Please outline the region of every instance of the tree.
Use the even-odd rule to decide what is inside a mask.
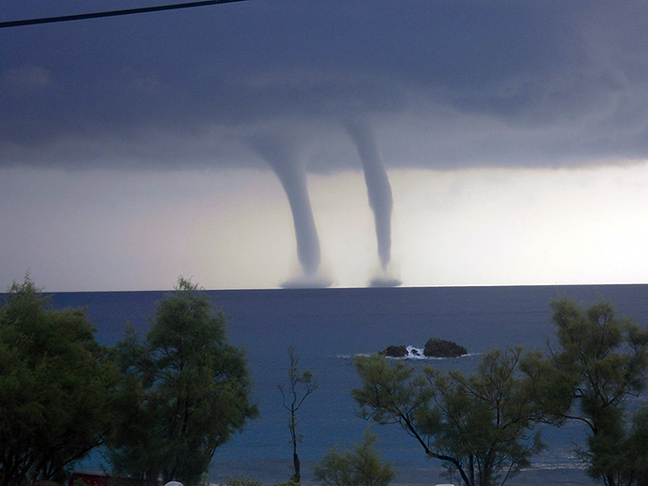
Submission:
[[[250,403],[251,384],[243,351],[229,344],[226,337],[226,319],[222,312],[213,313],[209,299],[187,280],[180,278],[176,292],[158,303],[151,328],[144,342],[131,330],[117,348],[118,359],[124,375],[114,416],[114,429],[110,442],[110,458],[114,471],[153,481],[178,480],[189,486],[198,484],[209,465],[217,448],[228,441],[235,432],[242,430],[247,420],[257,415],[256,406]]]
[[[634,416],[631,430],[627,441],[626,441],[624,449],[626,453],[629,466],[629,474],[626,474],[626,478],[635,481],[636,486],[648,486],[648,449],[645,444],[648,444],[648,407],[642,407]],[[631,480],[629,484],[633,484]]]
[[[637,444],[639,437],[646,437],[648,426],[646,422],[648,414],[645,410],[635,416],[634,425],[630,428],[627,398],[638,395],[645,387],[648,368],[648,330],[640,328],[628,319],[617,318],[612,306],[606,302],[600,302],[584,310],[568,299],[562,299],[552,303],[554,324],[558,343],[550,348],[548,360],[542,364],[545,374],[554,376],[553,380],[565,383],[560,393],[563,406],[550,408],[555,420],[559,424],[566,420],[575,420],[585,425],[587,432],[587,449],[580,452],[590,476],[608,486],[642,484],[638,478],[646,472],[645,454]]]
[[[2,419],[0,423],[0,485],[5,486],[28,480],[51,480],[62,482],[73,464],[84,457],[94,448],[101,444],[109,426],[106,414],[117,372],[108,358],[106,350],[95,341],[93,327],[86,317],[84,309],[50,310],[49,301],[27,276],[22,284],[14,283],[10,288],[5,304],[0,310],[0,402],[2,406]]]
[[[320,481],[329,486],[388,486],[395,474],[391,464],[383,462],[375,449],[374,444],[377,440],[376,436],[372,435],[367,428],[360,443],[350,450],[345,450],[341,452],[335,447],[326,454],[314,470],[316,480]]]
[[[293,464],[294,474],[291,480],[299,484],[301,479],[300,462],[298,455],[297,448],[298,443],[303,439],[302,435],[297,434],[297,413],[308,396],[314,392],[318,386],[314,379],[312,372],[308,369],[303,371],[299,370],[298,366],[299,362],[299,357],[296,353],[294,347],[290,346],[288,351],[289,357],[288,379],[287,386],[279,384],[278,387],[283,399],[282,405],[289,413],[289,422],[288,426],[291,438],[290,442],[293,450]]]
[[[381,424],[398,424],[419,443],[428,456],[440,460],[450,469],[456,469],[466,486],[488,486],[501,484],[530,464],[530,458],[543,448],[539,432],[532,433],[535,424],[543,418],[532,396],[534,388],[531,378],[522,373],[520,348],[504,351],[492,351],[484,356],[476,372],[468,377],[457,371],[441,372],[430,367],[425,368],[422,373],[416,373],[413,367],[399,362],[390,364],[384,356],[358,357],[355,364],[363,385],[352,391],[353,397],[362,408],[363,415]]]

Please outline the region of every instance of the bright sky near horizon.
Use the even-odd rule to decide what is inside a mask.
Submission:
[[[0,29],[0,288],[27,274],[48,291],[171,289],[180,274],[207,288],[273,288],[284,284],[331,282],[335,286],[366,286],[376,276],[410,285],[497,285],[583,283],[645,283],[648,279],[648,62],[648,15],[642,2],[608,3],[493,2],[393,0],[334,0],[327,2],[251,0],[234,4],[115,18]],[[137,1],[90,2],[79,0],[64,5],[18,0],[4,8],[0,21],[138,6]]]

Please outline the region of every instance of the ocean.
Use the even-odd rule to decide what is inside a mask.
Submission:
[[[380,439],[377,445],[384,459],[393,462],[397,472],[394,484],[417,485],[448,482],[440,462],[426,457],[418,444],[397,426],[377,426],[359,417],[349,391],[360,383],[353,368],[353,356],[381,351],[389,345],[411,345],[421,348],[430,337],[452,340],[466,347],[470,354],[463,358],[426,360],[424,364],[447,369],[469,370],[478,363],[481,354],[495,348],[520,345],[528,349],[545,347],[552,334],[550,301],[565,296],[586,305],[603,299],[613,304],[618,314],[631,317],[640,325],[648,323],[648,285],[580,285],[576,286],[455,287],[241,290],[206,291],[217,310],[221,308],[228,317],[228,336],[231,342],[246,349],[254,384],[254,397],[261,414],[229,443],[217,450],[210,472],[210,480],[219,484],[228,478],[245,477],[260,480],[264,486],[287,480],[291,477],[292,453],[289,442],[288,419],[277,384],[285,380],[288,367],[288,348],[293,345],[300,358],[300,368],[311,369],[320,387],[306,400],[298,415],[298,433],[304,435],[299,447],[304,484],[313,483],[312,467],[334,445],[346,447],[358,441],[367,425]],[[148,330],[155,305],[167,292],[88,292],[51,294],[55,308],[84,306],[97,329],[96,339],[110,346],[122,338],[127,322],[143,333]],[[548,428],[542,432],[550,449],[535,459],[533,467],[511,480],[506,484],[549,484],[580,485],[591,484],[574,453],[575,445],[583,444],[583,431],[574,424],[559,429]],[[97,453],[80,467],[102,468],[102,458]],[[413,366],[421,366],[421,360],[412,360]]]

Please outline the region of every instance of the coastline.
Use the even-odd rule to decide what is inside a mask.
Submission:
[[[210,470],[210,479],[212,483],[221,485],[227,483],[228,479],[237,478],[244,478],[259,481],[262,486],[272,486],[289,480],[291,473],[292,462],[288,459],[267,459],[257,460],[252,463],[245,461],[230,461],[221,463],[215,458]],[[517,475],[507,480],[506,485],[517,486],[543,486],[547,484],[565,486],[589,486],[594,483],[587,475],[584,468],[566,467],[532,467],[522,471]],[[430,486],[436,484],[447,483],[459,486],[461,483],[456,476],[451,480],[446,477],[443,467],[437,462],[430,462],[428,467],[414,467],[399,464],[395,462],[396,475],[390,486]],[[322,486],[313,479],[312,471],[316,461],[303,461],[302,486]],[[383,459],[389,460],[387,454],[383,454]]]

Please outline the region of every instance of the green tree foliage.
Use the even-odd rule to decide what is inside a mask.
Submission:
[[[261,486],[261,482],[253,478],[243,477],[231,477],[226,480],[225,486]]]
[[[444,372],[428,367],[418,374],[412,366],[397,362],[390,362],[383,356],[359,357],[355,364],[363,385],[353,390],[353,398],[362,407],[365,418],[371,418],[380,424],[398,424],[421,445],[427,456],[441,460],[450,470],[456,470],[466,486],[490,486],[503,483],[529,464],[531,457],[543,448],[538,432],[532,433],[535,424],[543,417],[533,398],[535,387],[532,378],[522,373],[521,349],[511,349],[506,351],[494,351],[485,355],[475,373],[468,376],[456,371]]]
[[[297,433],[297,413],[308,396],[316,390],[318,386],[311,371],[308,369],[301,371],[298,366],[299,362],[299,357],[296,353],[294,347],[290,347],[288,351],[289,357],[289,364],[287,380],[287,386],[279,383],[278,387],[283,399],[282,405],[289,413],[289,423],[290,441],[293,451],[293,469],[294,473],[291,481],[299,485],[301,479],[300,461],[297,450],[298,444],[302,440],[303,436]]]
[[[552,303],[557,343],[550,351],[548,359],[539,365],[546,376],[553,376],[552,381],[564,383],[547,403],[557,423],[567,420],[575,420],[584,423],[588,432],[587,449],[580,451],[591,477],[609,486],[640,484],[645,484],[646,464],[645,445],[639,446],[641,437],[646,438],[648,427],[648,412],[644,410],[635,416],[634,425],[629,426],[628,398],[637,395],[645,388],[648,369],[648,330],[640,328],[629,320],[617,318],[611,305],[605,302],[595,304],[586,309],[580,308],[570,300],[562,299]],[[637,482],[643,473],[644,482]]]
[[[67,474],[67,469],[101,443],[108,428],[106,411],[109,405],[112,387],[115,381],[115,369],[107,358],[106,350],[94,340],[94,330],[83,309],[49,310],[47,299],[28,277],[21,284],[13,283],[4,305],[0,310],[0,402],[2,406],[2,417],[0,421],[0,485],[5,486],[19,483],[26,480],[51,480],[62,482]]]
[[[110,458],[114,471],[154,481],[160,478],[164,481],[178,480],[189,486],[198,484],[209,465],[217,447],[227,442],[235,432],[241,431],[248,419],[257,415],[256,406],[250,403],[251,384],[243,351],[229,344],[226,337],[226,319],[222,312],[214,314],[209,299],[196,286],[181,278],[175,293],[158,302],[151,330],[143,342],[131,330],[117,348],[118,360],[124,375],[114,415],[115,426],[110,442]]]
[[[639,486],[648,486],[648,407],[643,407],[634,415],[632,427],[630,431],[629,437],[625,444],[625,450],[629,466],[629,473],[625,476],[632,479]]]
[[[329,486],[386,486],[393,480],[395,473],[391,464],[382,461],[374,446],[377,438],[366,429],[361,442],[352,449],[340,452],[337,448],[330,449],[314,469],[315,479]]]

